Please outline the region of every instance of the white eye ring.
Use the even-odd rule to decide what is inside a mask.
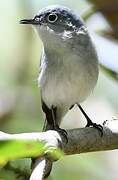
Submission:
[[[58,17],[58,15],[54,13],[52,13],[48,15],[48,22],[53,23],[57,21]]]

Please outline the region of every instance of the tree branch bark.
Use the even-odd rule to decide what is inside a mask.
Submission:
[[[36,133],[32,133],[12,134],[8,134],[1,132],[0,133],[0,140],[8,140],[12,139],[19,140],[30,140],[37,141],[45,143],[47,147],[56,148],[54,149],[61,148],[63,152],[64,150],[65,155],[69,155],[82,153],[98,151],[102,151],[118,149],[118,121],[117,119],[115,120],[105,121],[103,124],[103,134],[102,138],[101,135],[98,130],[92,127],[73,129],[67,130],[68,136],[68,142],[66,142],[63,136],[62,136],[57,132],[53,130],[50,130],[46,132]],[[46,172],[46,169],[48,169],[48,164],[50,161],[54,161],[54,159],[48,158],[50,157],[44,155],[43,157],[39,157],[36,162],[35,166],[33,169],[32,174],[30,178],[30,180],[42,180]]]

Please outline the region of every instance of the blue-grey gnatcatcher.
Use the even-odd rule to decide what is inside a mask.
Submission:
[[[20,21],[21,24],[32,24],[36,29],[42,41],[44,46],[41,57],[41,72],[38,79],[40,86],[41,94],[42,108],[46,115],[47,123],[44,130],[50,129],[54,129],[60,131],[62,130],[59,127],[60,123],[62,119],[69,109],[71,109],[76,103],[87,120],[87,126],[92,126],[98,129],[102,134],[102,126],[92,122],[79,104],[84,101],[93,90],[96,84],[98,77],[98,60],[95,49],[85,26],[79,16],[74,12],[68,8],[61,6],[57,5],[55,6],[50,6],[40,10],[38,14],[32,19],[25,19]]]

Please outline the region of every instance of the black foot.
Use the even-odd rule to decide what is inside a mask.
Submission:
[[[103,127],[99,124],[93,123],[86,113],[85,112],[82,107],[78,104],[77,104],[80,110],[83,114],[87,121],[87,123],[86,127],[93,127],[97,129],[101,134],[101,138],[103,135]]]
[[[103,126],[99,124],[93,123],[89,118],[89,122],[88,120],[87,123],[86,127],[93,127],[97,129],[101,134],[101,138],[103,135]]]
[[[65,138],[67,144],[68,142],[68,135],[66,130],[64,129],[62,129],[58,127],[54,128],[54,130],[55,130],[61,135]]]

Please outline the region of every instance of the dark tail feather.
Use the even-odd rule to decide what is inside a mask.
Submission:
[[[42,131],[45,132],[45,131],[53,129],[53,125],[49,124],[46,119],[45,120]]]

